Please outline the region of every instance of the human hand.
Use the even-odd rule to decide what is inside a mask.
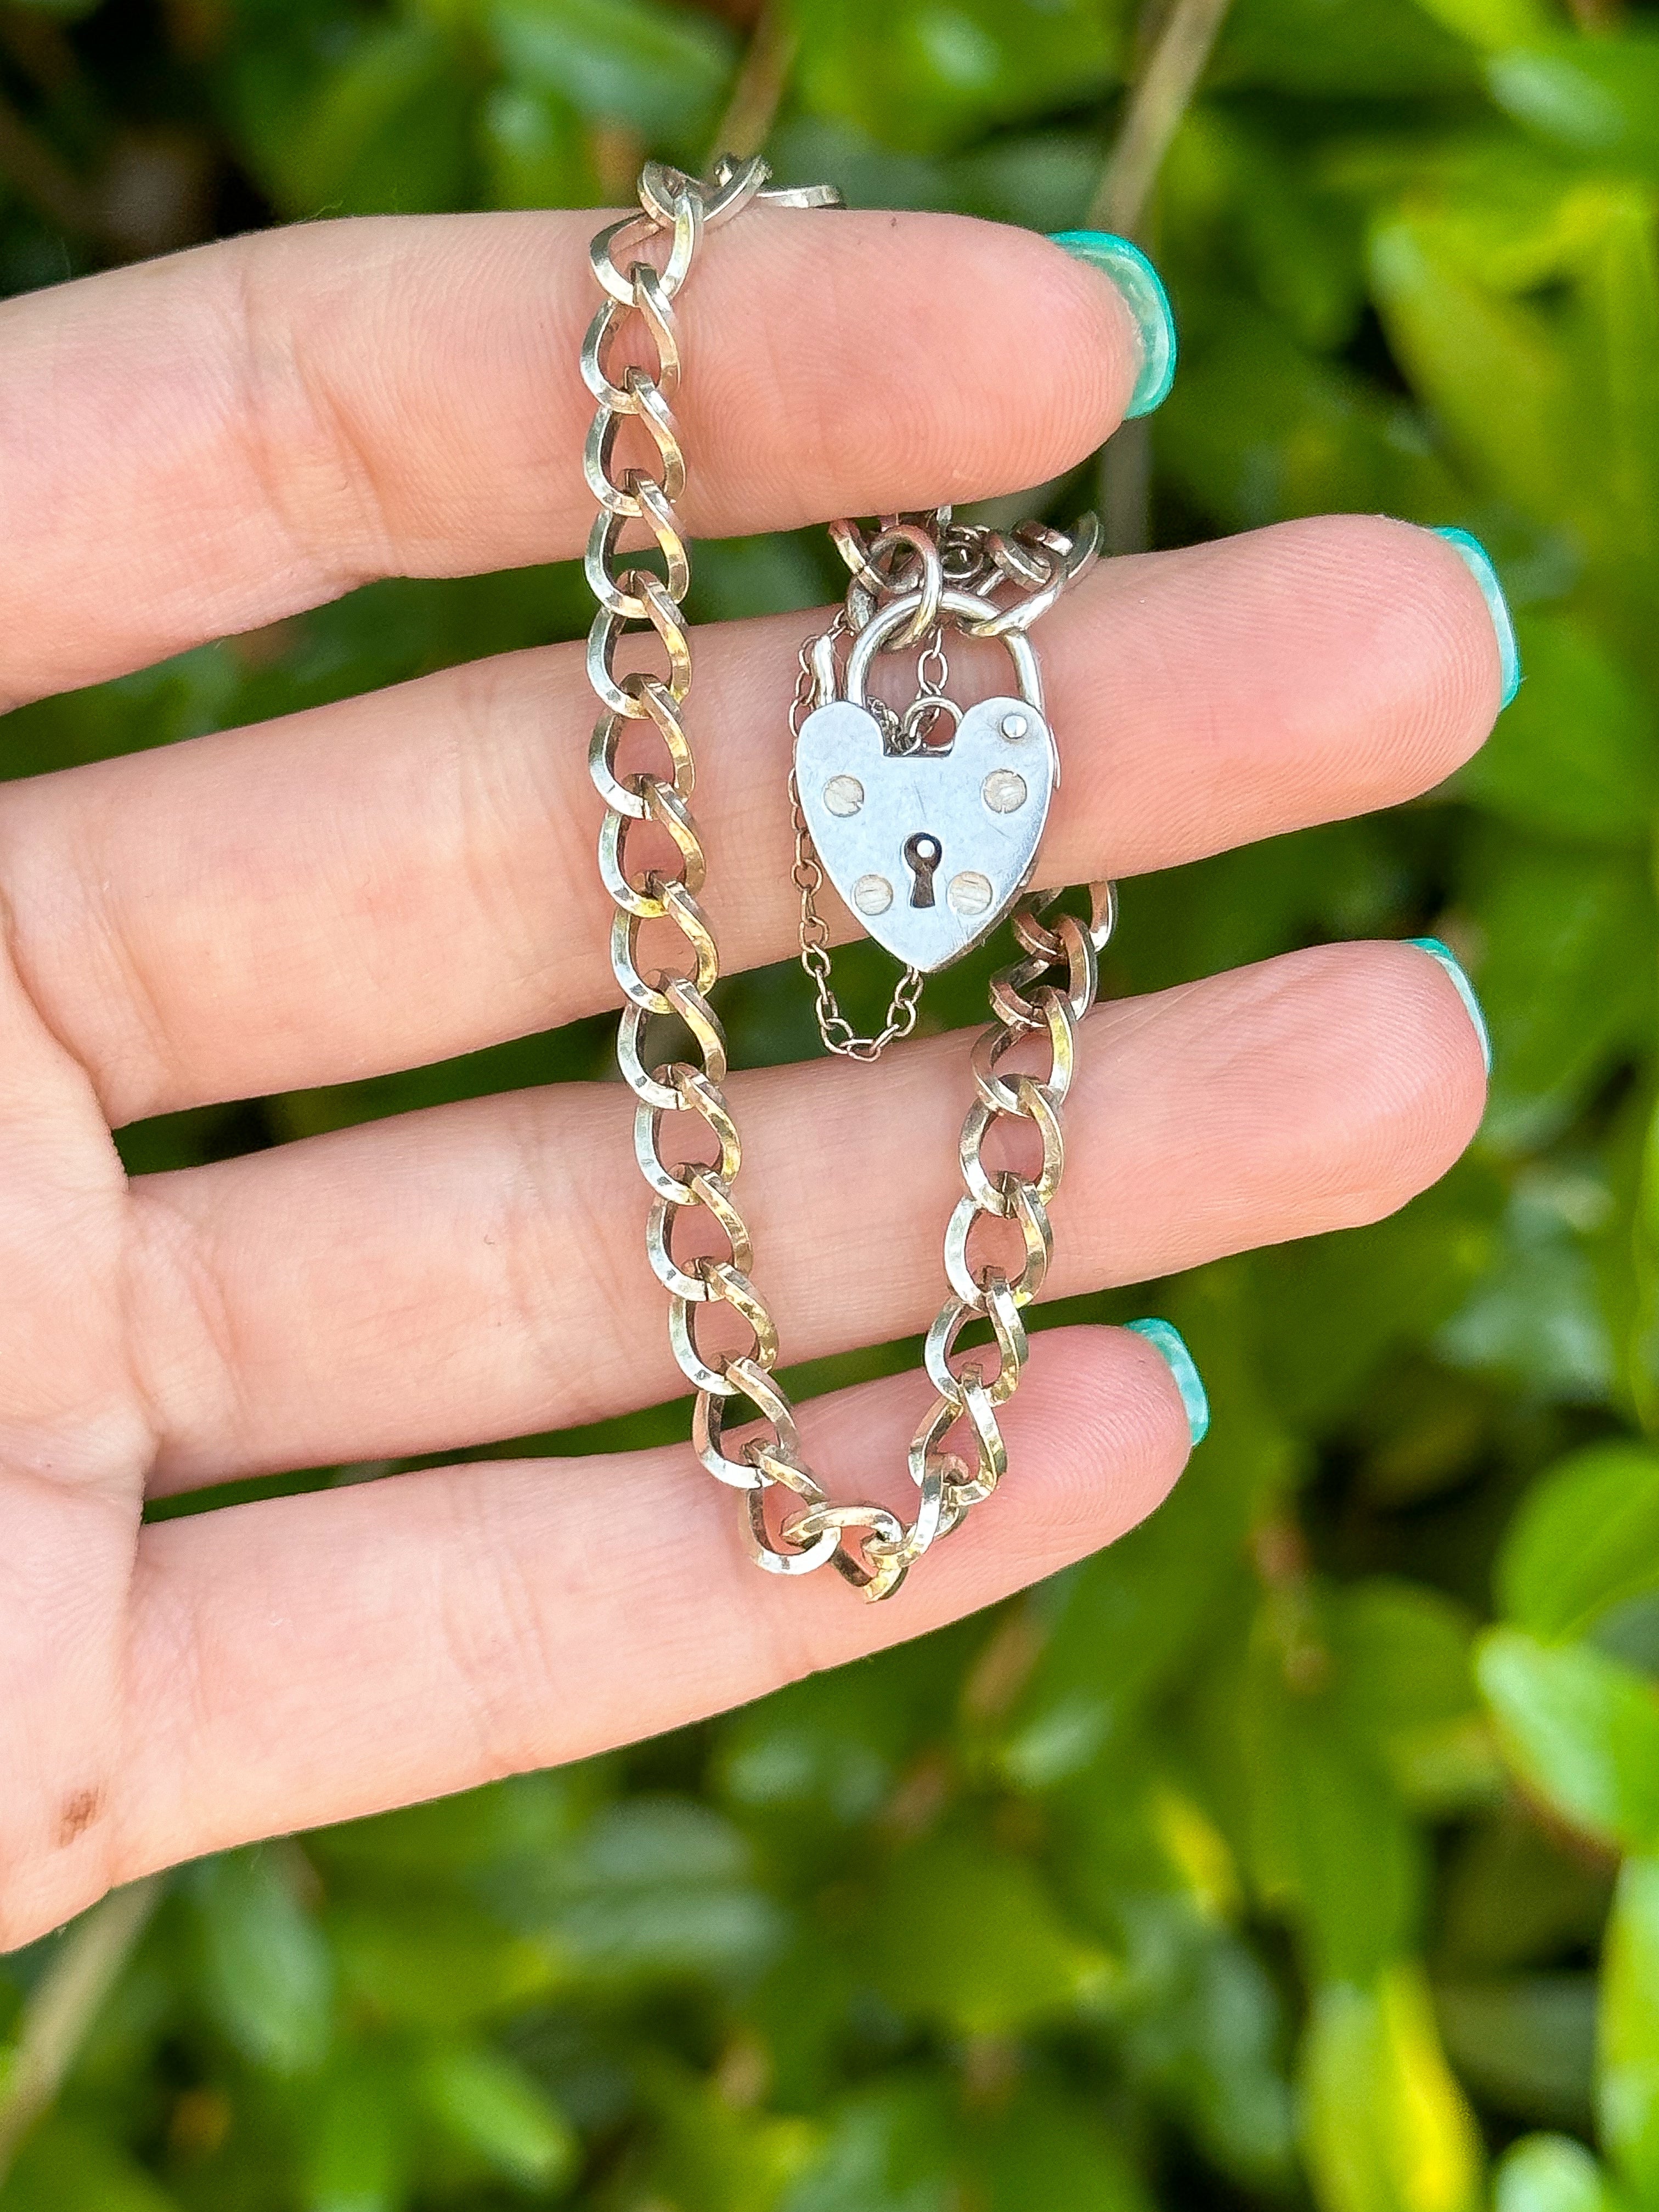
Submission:
[[[251,730],[1,787],[0,1230],[9,1327],[0,1371],[0,1943],[25,1942],[118,1881],[186,1855],[472,1784],[672,1726],[983,1605],[1121,1534],[1164,1495],[1189,1446],[1173,1376],[1144,1338],[1091,1328],[1042,1334],[1006,1419],[1014,1478],[889,1606],[862,1607],[828,1576],[784,1587],[754,1573],[690,1451],[441,1469],[143,1527],[150,1496],[288,1467],[408,1455],[620,1413],[679,1388],[644,1255],[628,1100],[606,1085],[477,1101],[129,1185],[108,1130],[141,1115],[422,1064],[613,1005],[579,646],[488,660]],[[0,311],[0,475],[8,504],[0,589],[13,701],[92,682],[306,608],[380,574],[469,573],[577,552],[589,517],[578,459],[591,404],[577,374],[590,215],[391,219],[270,234],[22,299]],[[1504,680],[1491,617],[1468,568],[1431,532],[1346,517],[1105,566],[1059,605],[1041,639],[1065,767],[1038,872],[1045,882],[1131,874],[1409,797],[1449,773],[1491,726]],[[950,217],[767,213],[722,233],[684,296],[690,526],[709,535],[981,496],[1054,477],[1099,444],[1124,410],[1139,361],[1133,320],[1107,281],[1037,237]],[[1412,948],[1372,944],[1310,950],[1091,1017],[1048,1295],[1168,1273],[1227,1251],[1376,1218],[1443,1172],[1474,1132],[1484,1095],[1482,1045],[1449,974]],[[732,1079],[746,1143],[744,1198],[789,1358],[902,1336],[931,1318],[966,1078],[963,1041],[937,1037],[864,1069],[831,1062]],[[785,957],[795,926],[783,715],[805,616],[707,633],[694,702],[710,908],[732,967]],[[817,1401],[805,1421],[815,1466],[902,1472],[918,1385],[900,1376]]]

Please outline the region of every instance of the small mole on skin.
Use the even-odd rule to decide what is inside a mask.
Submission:
[[[83,1790],[74,1794],[65,1802],[59,1821],[58,1843],[60,1848],[71,1844],[97,1820],[101,1809],[101,1793],[95,1790]]]

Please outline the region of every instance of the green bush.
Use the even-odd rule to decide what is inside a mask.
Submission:
[[[1650,867],[1659,675],[1659,23],[1606,0],[1237,0],[1164,167],[1150,222],[1182,326],[1182,373],[1152,428],[1154,539],[1167,544],[1332,508],[1472,527],[1494,550],[1515,605],[1528,681],[1484,755],[1427,804],[1285,839],[1131,886],[1110,988],[1138,991],[1323,938],[1436,931],[1464,952],[1490,1014],[1497,1063],[1483,1136],[1445,1182],[1391,1221],[1067,1308],[1097,1319],[1170,1312],[1211,1382],[1213,1432],[1170,1503],[1125,1542],[996,1613],[635,1752],[188,1869],[169,1884],[0,2193],[3,2212],[361,2212],[562,2200],[629,2212],[1108,2212],[1311,2203],[1325,2212],[1659,2212],[1659,1161],[1653,1146],[1656,912]],[[263,219],[616,198],[645,149],[701,164],[745,59],[744,15],[647,0],[104,0],[0,10],[0,281],[13,290]],[[1048,230],[1085,219],[1142,35],[1124,0],[796,0],[769,32],[797,41],[768,150],[785,177],[836,177],[856,204],[950,206]],[[10,718],[8,760],[21,773],[175,739],[581,628],[580,576],[551,569],[477,581],[380,584],[302,620]],[[130,1165],[177,1164],[444,1097],[593,1073],[603,1040],[596,1024],[399,1078],[183,1116],[125,1133]],[[835,587],[817,538],[704,549],[698,616],[811,603]],[[799,979],[783,971],[729,989],[736,1056],[772,1060],[807,1048]],[[75,1934],[0,1964],[0,2037],[20,2022]],[[611,1445],[674,1432],[678,1407],[607,1427]]]

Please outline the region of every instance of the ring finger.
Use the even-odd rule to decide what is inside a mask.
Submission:
[[[592,709],[577,647],[561,647],[465,667],[277,723],[0,788],[0,873],[21,973],[52,1028],[89,1071],[112,1121],[216,1100],[337,1081],[432,1060],[559,1023],[617,1002],[606,952],[611,913],[592,854],[599,809],[585,767]],[[1146,870],[1413,796],[1467,758],[1491,725],[1501,696],[1498,650],[1482,595],[1453,550],[1430,532],[1374,517],[1309,520],[1210,545],[1113,563],[1059,605],[1040,637],[1065,772],[1038,865],[1046,883]],[[785,710],[805,620],[720,626],[699,638],[697,817],[708,854],[708,907],[727,972],[783,956],[794,940]]]

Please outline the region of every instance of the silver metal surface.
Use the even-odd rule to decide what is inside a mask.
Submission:
[[[815,709],[802,724],[796,750],[796,779],[801,805],[820,865],[844,902],[860,917],[871,935],[902,963],[930,975],[962,957],[995,927],[1026,886],[1034,866],[1060,765],[1052,734],[1035,709],[1005,697],[985,700],[965,710],[951,747],[894,755],[885,750],[879,726],[866,708],[843,699]],[[915,902],[922,885],[906,849],[920,836],[938,841],[937,888],[930,904]],[[865,802],[855,812],[842,812],[830,802],[830,789],[852,780],[861,785]],[[1031,728],[1018,740],[1006,736],[1002,726],[1012,710],[1028,714]],[[866,889],[873,879],[892,887],[889,897],[873,903]],[[979,880],[959,896],[954,886],[967,876]],[[1017,774],[1006,766],[1012,754],[1020,762]],[[1012,786],[1020,787],[1018,801],[1009,803]]]
[[[682,605],[691,568],[675,505],[686,482],[685,457],[669,399],[685,371],[674,302],[707,234],[768,197],[793,206],[833,205],[830,187],[769,192],[765,162],[722,156],[703,181],[653,162],[640,179],[640,212],[605,226],[590,248],[601,299],[580,361],[598,406],[583,464],[598,505],[586,569],[598,604],[589,641],[588,674],[603,710],[589,762],[606,811],[600,873],[615,907],[611,958],[625,1004],[617,1034],[617,1064],[635,1099],[635,1156],[654,1197],[647,1231],[647,1256],[668,1292],[670,1346],[696,1395],[693,1443],[708,1472],[740,1493],[740,1540],[765,1572],[793,1579],[829,1565],[870,1601],[890,1596],[925,1552],[994,1490],[1008,1463],[997,1411],[1015,1392],[1029,1346],[1020,1310],[1040,1293],[1053,1245],[1048,1211],[1064,1161],[1058,1110],[1073,1077],[1077,1031],[1096,996],[1098,954],[1114,925],[1111,886],[1092,885],[1089,923],[1055,909],[1055,894],[1027,894],[1012,917],[1020,958],[991,979],[992,1024],[973,1048],[975,1098],[958,1145],[964,1188],[945,1237],[948,1297],[927,1339],[924,1362],[936,1394],[908,1448],[915,1519],[878,1503],[833,1504],[804,1457],[790,1400],[774,1377],[781,1347],[771,1310],[750,1276],[751,1240],[735,1188],[742,1148],[726,1096],[726,1040],[710,998],[720,973],[717,942],[698,899],[707,861],[691,804],[696,773],[683,715],[692,667]],[[833,532],[854,580],[829,632],[803,647],[792,729],[803,732],[807,707],[860,715],[881,746],[882,727],[858,705],[870,653],[906,638],[921,646],[918,700],[902,718],[881,709],[888,737],[913,746],[892,768],[917,778],[944,768],[963,821],[1008,832],[1046,804],[1058,770],[1025,629],[1092,560],[1098,529],[1087,517],[1071,538],[1035,523],[1003,534],[953,522],[945,507],[920,517],[887,517],[871,541],[850,521]],[[961,825],[950,810],[896,836],[874,876],[896,911],[947,923],[994,892],[984,861],[961,866],[951,848]],[[793,790],[804,964],[815,986],[820,1025],[831,1050],[868,1060],[915,1025],[921,974],[907,967],[879,1035],[860,1038],[841,1013],[830,983],[829,933],[812,902],[823,878]],[[977,635],[1006,638],[1025,696],[969,710],[949,753],[928,753],[925,741],[951,715],[942,635],[946,618]],[[1003,1117],[1030,1123],[1042,1145],[1038,1176],[987,1164],[983,1143]],[[1018,747],[1030,799],[1000,817],[985,798],[997,748]],[[682,969],[638,967],[641,923],[672,922],[682,939]],[[653,823],[678,848],[678,874],[629,859],[629,824]],[[632,418],[655,447],[661,475],[615,465],[617,427]],[[617,564],[622,519],[648,527],[665,573]],[[628,728],[649,723],[661,741],[660,768],[619,771],[618,748]],[[747,1350],[702,1350],[698,1319],[720,1305],[745,1326]],[[643,627],[654,633],[661,667],[617,675],[616,645]],[[679,1213],[694,1208],[729,1256],[675,1250]],[[838,699],[837,643],[870,635],[850,708]],[[668,1017],[689,1031],[693,1060],[663,1061],[650,1047],[652,1026]],[[877,811],[867,761],[856,776],[863,794],[844,816],[822,805],[823,821],[855,826]],[[1011,1224],[1024,1255],[1017,1276],[969,1248],[988,1235],[1010,1245]],[[1047,1072],[998,1073],[1009,1051],[1047,1035]],[[718,1164],[698,1164],[669,1134],[689,1121],[719,1145]],[[810,788],[815,806],[834,788],[848,801],[853,769],[827,763]],[[990,1322],[995,1346],[957,1354],[960,1330],[979,1318]],[[623,365],[623,343],[656,353],[656,368]]]

